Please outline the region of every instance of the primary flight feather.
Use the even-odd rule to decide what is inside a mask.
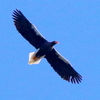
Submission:
[[[23,15],[21,11],[16,9],[16,11],[15,9],[13,13],[12,17],[13,15],[14,24],[16,27],[16,28],[21,35],[32,45],[37,49],[38,49],[37,52],[33,52],[29,54],[29,64],[38,64],[41,60],[42,58],[46,58],[47,60],[53,68],[61,77],[69,82],[76,83],[80,83],[82,79],[82,76],[76,71],[74,69],[71,64],[70,64],[68,60],[67,60],[59,53],[58,52],[53,46],[58,43],[57,41],[49,42],[41,35],[34,25],[29,22],[27,18]]]

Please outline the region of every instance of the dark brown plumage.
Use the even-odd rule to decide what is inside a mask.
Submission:
[[[69,60],[67,60],[56,51],[53,46],[54,45],[57,43],[55,41],[51,42],[48,42],[38,31],[34,25],[32,25],[22,13],[22,12],[18,10],[14,10],[13,15],[12,14],[14,21],[14,25],[15,23],[16,28],[21,35],[27,40],[28,40],[30,44],[32,44],[36,49],[40,49],[39,50],[36,56],[37,57],[39,57],[44,56],[53,68],[61,77],[69,82],[76,83],[80,83],[82,79],[82,76],[72,68],[72,65],[67,61]],[[53,45],[51,45],[52,43]]]

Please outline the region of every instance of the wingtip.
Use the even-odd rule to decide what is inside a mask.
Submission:
[[[18,15],[22,15],[22,12],[20,10],[16,9],[12,11],[14,12],[13,13],[12,16],[15,17]]]
[[[76,76],[77,77],[73,76],[69,76],[65,77],[66,76],[62,77],[62,78],[70,83],[71,82],[73,84],[80,84],[82,81],[82,76],[80,75]]]

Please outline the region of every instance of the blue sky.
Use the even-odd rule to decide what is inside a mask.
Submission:
[[[72,0],[74,1],[68,0],[18,0],[2,0],[0,4],[0,34],[1,32],[0,41],[1,48],[0,51],[0,65],[1,63],[0,70],[0,100],[99,100],[100,98],[100,94],[99,96],[100,90],[100,49],[100,0]],[[82,83],[78,84],[72,84],[60,78],[60,77],[52,68],[45,59],[42,59],[41,63],[37,65],[28,65],[28,54],[31,52],[36,51],[34,47],[31,45],[18,33],[13,24],[12,13],[16,8],[22,11],[25,16],[35,25],[45,38],[51,41],[55,40],[60,42],[55,47],[62,55],[70,61],[73,66],[83,77]]]

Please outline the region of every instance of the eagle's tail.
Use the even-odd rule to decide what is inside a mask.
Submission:
[[[28,64],[32,65],[33,64],[39,64],[41,60],[43,57],[44,56],[40,57],[36,57],[36,52],[32,52],[30,53],[29,54],[29,60]]]

